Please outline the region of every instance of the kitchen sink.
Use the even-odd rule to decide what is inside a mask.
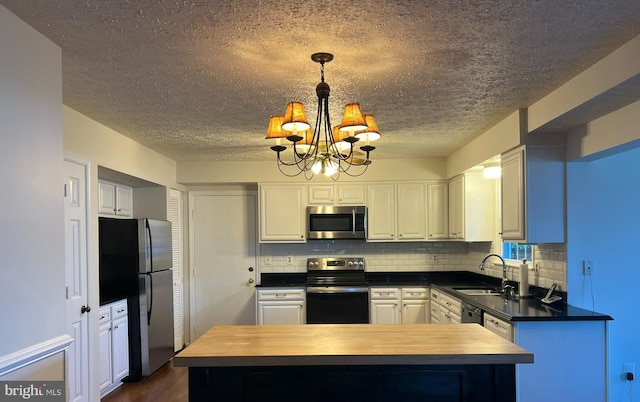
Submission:
[[[483,296],[500,295],[501,293],[500,291],[495,289],[479,288],[452,288],[455,290],[466,295],[473,296]]]

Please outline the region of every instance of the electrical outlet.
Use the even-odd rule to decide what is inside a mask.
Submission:
[[[623,373],[625,376],[625,377],[630,373],[634,378],[635,376],[635,364],[633,363],[624,363],[623,368]]]
[[[437,263],[438,261],[438,256],[437,254],[433,254],[432,257],[432,262],[433,262]]]
[[[288,256],[287,255],[286,260],[287,265],[293,265],[293,256]]]
[[[272,260],[272,256],[266,256],[265,259],[265,265],[271,265],[273,261]]]
[[[592,261],[590,260],[583,260],[583,275],[586,276],[591,276],[592,274],[593,268]]]

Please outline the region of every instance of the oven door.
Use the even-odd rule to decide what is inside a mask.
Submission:
[[[364,324],[369,323],[369,291],[368,287],[355,286],[307,286],[306,303],[307,309],[306,313],[307,317],[307,324]]]

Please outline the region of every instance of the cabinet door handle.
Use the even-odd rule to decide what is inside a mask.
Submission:
[[[286,294],[280,294],[276,293],[276,298],[285,298],[286,296]]]

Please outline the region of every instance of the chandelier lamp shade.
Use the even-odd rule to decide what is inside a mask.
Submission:
[[[312,127],[307,119],[303,104],[296,101],[289,102],[284,116],[272,116],[269,122],[266,139],[275,139],[277,144],[270,148],[275,152],[278,168],[284,175],[292,177],[303,174],[308,181],[316,175],[320,175],[337,180],[341,172],[350,176],[358,176],[364,173],[371,163],[370,154],[375,148],[370,143],[382,138],[372,114],[363,114],[358,103],[350,103],[345,106],[341,125],[332,126],[329,113],[329,99],[330,89],[324,78],[324,64],[334,59],[331,53],[314,53],[310,58],[321,65],[321,81],[316,88],[318,103],[315,125]],[[283,139],[287,140],[292,152],[287,152],[288,147],[283,144]]]

